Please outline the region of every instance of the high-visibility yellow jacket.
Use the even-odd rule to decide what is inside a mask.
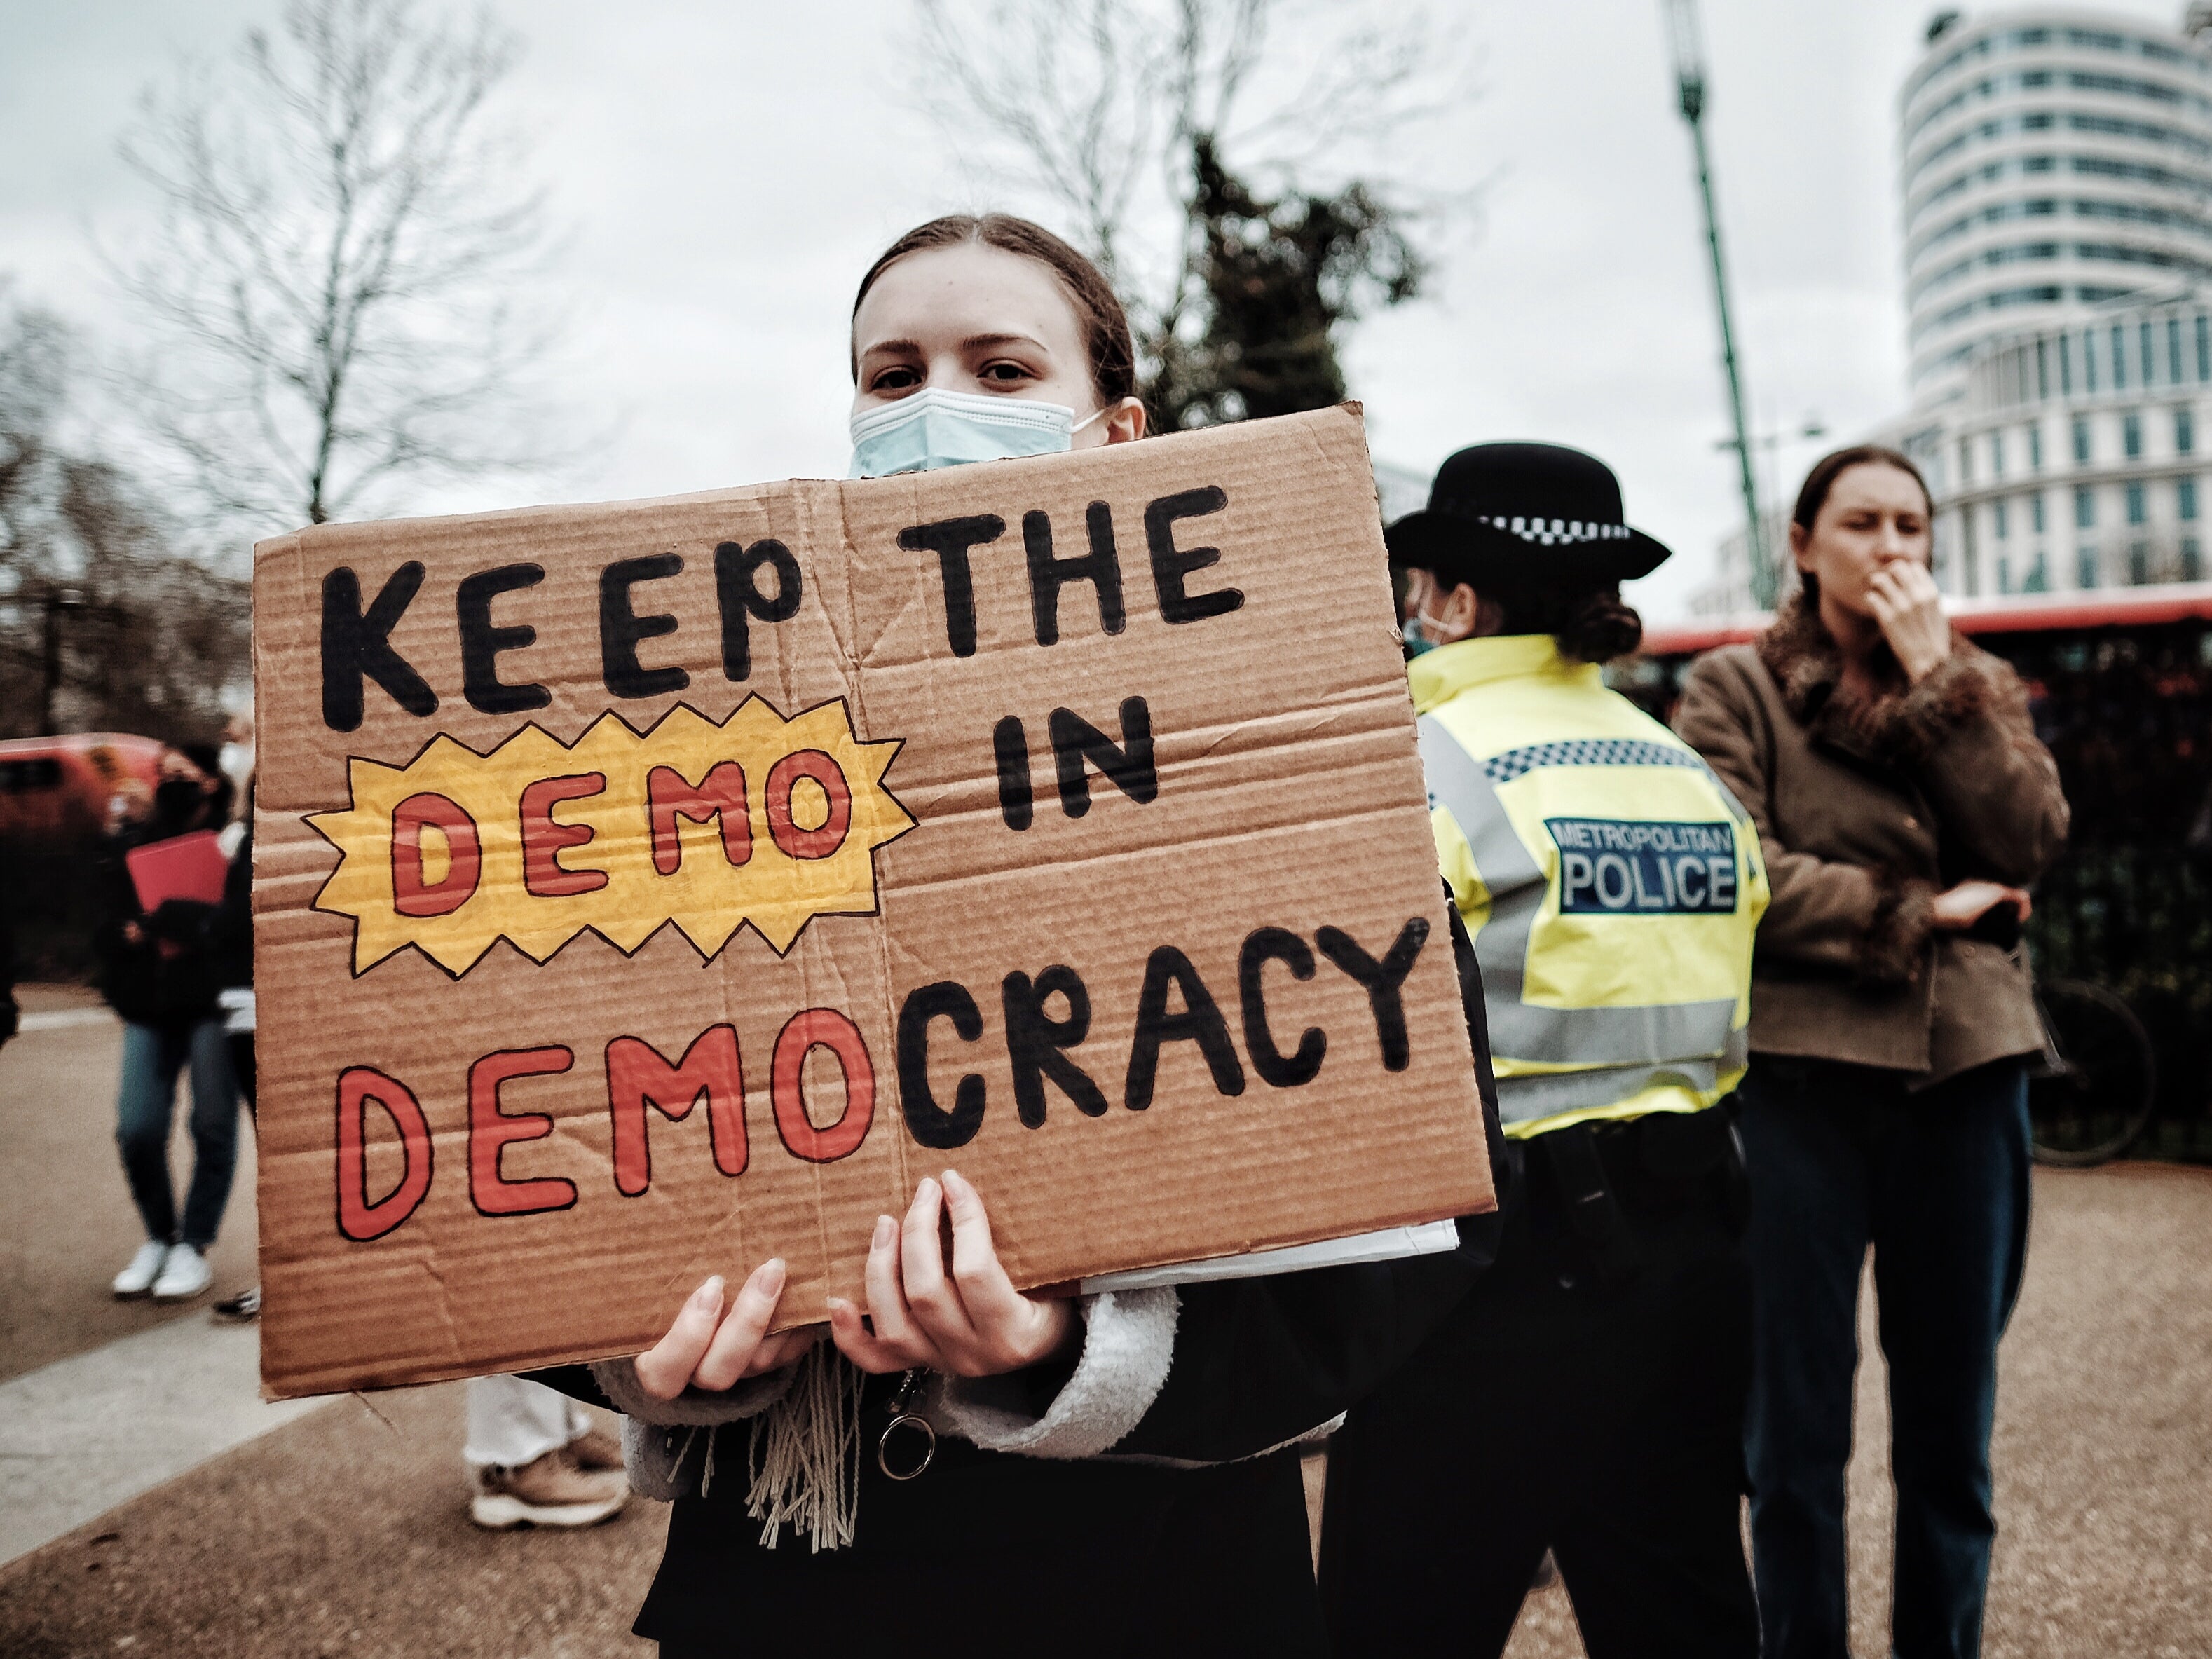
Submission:
[[[1745,1067],[1753,933],[1770,896],[1755,828],[1744,809],[1689,746],[1602,684],[1600,669],[1562,657],[1548,635],[1477,638],[1437,647],[1415,659],[1409,669],[1439,860],[1480,963],[1504,1133],[1523,1138],[1577,1122],[1708,1108],[1735,1087]]]

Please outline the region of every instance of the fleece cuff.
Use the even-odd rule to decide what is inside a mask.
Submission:
[[[1979,714],[1990,701],[1990,680],[1979,653],[1956,641],[1949,656],[1895,700],[1893,707],[1887,711],[1894,750],[1911,763],[1926,762],[1958,730]]]
[[[1081,1301],[1085,1326],[1084,1349],[1073,1372],[1041,1416],[1024,1404],[1019,1378],[945,1379],[931,1405],[938,1425],[986,1449],[1056,1460],[1076,1460],[1102,1455],[1133,1430],[1152,1405],[1165,1381],[1172,1361],[1180,1300],[1172,1286],[1102,1294]]]
[[[672,1399],[659,1400],[646,1392],[638,1380],[632,1358],[594,1362],[589,1368],[599,1387],[617,1410],[635,1421],[662,1425],[710,1426],[757,1416],[783,1397],[791,1386],[793,1371],[790,1366],[741,1382],[726,1391],[713,1392],[690,1388]]]
[[[1928,943],[1934,929],[1933,902],[1937,890],[1931,883],[1882,871],[1873,918],[1860,943],[1856,966],[1858,981],[1871,986],[1905,986],[1917,981],[1924,968]]]

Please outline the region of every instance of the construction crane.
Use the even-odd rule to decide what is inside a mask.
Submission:
[[[1750,584],[1753,599],[1762,609],[1772,609],[1776,601],[1776,572],[1766,546],[1765,526],[1759,505],[1740,362],[1736,349],[1711,165],[1703,122],[1706,100],[1706,74],[1695,0],[1662,0],[1674,54],[1680,112],[1692,132],[1721,337],[1722,353],[1735,435],[1721,447],[1733,449],[1739,461],[1740,483],[1745,508]]]

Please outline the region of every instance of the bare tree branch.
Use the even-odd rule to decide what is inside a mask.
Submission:
[[[123,158],[160,198],[161,216],[148,246],[108,263],[160,341],[137,387],[149,427],[189,475],[210,518],[258,530],[392,507],[424,483],[558,464],[538,434],[532,374],[559,335],[561,321],[526,300],[550,252],[543,194],[520,185],[521,145],[489,106],[518,58],[519,44],[483,11],[458,24],[411,0],[291,0],[276,32],[252,31],[229,63],[149,92],[122,147]]]

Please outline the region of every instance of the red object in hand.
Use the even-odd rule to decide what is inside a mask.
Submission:
[[[166,900],[176,898],[216,905],[222,898],[228,863],[222,852],[216,831],[201,830],[134,848],[125,854],[125,862],[143,911],[149,915]]]

